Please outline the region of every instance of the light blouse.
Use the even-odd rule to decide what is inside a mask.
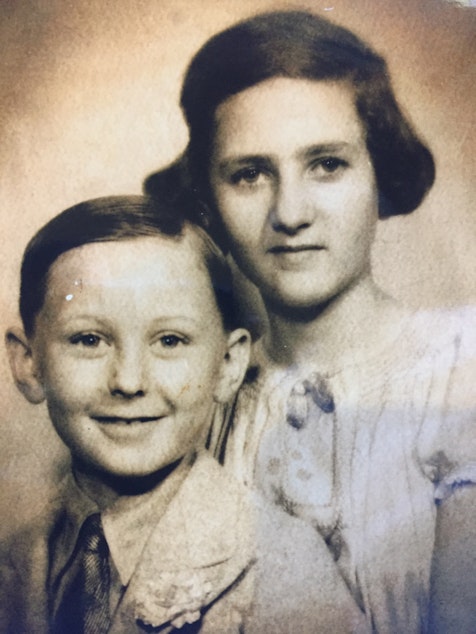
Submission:
[[[266,366],[262,351],[257,351],[258,362],[212,443],[218,457],[245,483],[258,489],[292,515],[306,519],[320,532],[336,562],[336,573],[343,577],[366,617],[369,631],[412,634],[426,631],[430,572],[435,534],[436,505],[456,487],[476,482],[476,312],[468,308],[457,311],[417,312],[409,318],[390,344],[375,354],[369,351],[365,364],[350,364],[327,376],[314,366],[274,369]]]

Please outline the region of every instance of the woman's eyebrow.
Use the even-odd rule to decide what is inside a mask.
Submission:
[[[254,154],[244,155],[237,154],[228,156],[219,161],[217,167],[220,172],[226,172],[231,169],[233,170],[238,169],[241,167],[253,166],[259,169],[270,169],[272,163],[272,159],[270,156]]]
[[[348,151],[355,147],[355,143],[344,141],[340,142],[334,142],[314,144],[298,150],[297,154],[298,158],[305,159],[312,158],[316,156],[320,156]]]

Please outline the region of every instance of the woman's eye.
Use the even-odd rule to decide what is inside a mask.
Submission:
[[[255,184],[263,174],[262,170],[253,166],[248,168],[242,169],[234,173],[231,177],[231,183],[236,184],[244,183],[250,185]]]
[[[80,345],[89,348],[97,348],[99,345],[102,339],[100,336],[90,333],[82,334],[75,335],[70,338],[70,342],[75,345]]]
[[[345,160],[335,157],[325,157],[319,159],[312,164],[311,167],[312,172],[323,175],[327,175],[332,174],[339,170],[348,166],[348,164]]]

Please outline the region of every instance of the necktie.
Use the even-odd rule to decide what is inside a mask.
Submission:
[[[73,564],[75,570],[71,581],[64,594],[57,611],[53,630],[53,634],[102,634],[108,631],[110,625],[109,604],[110,573],[109,566],[109,550],[102,527],[100,514],[96,513],[88,517],[83,524],[79,533],[76,548],[76,554]]]

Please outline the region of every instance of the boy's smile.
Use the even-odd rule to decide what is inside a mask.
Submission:
[[[117,477],[140,477],[152,474],[175,462],[202,442],[210,421],[215,400],[221,400],[223,383],[229,363],[229,344],[245,331],[226,334],[196,234],[186,229],[183,239],[157,236],[109,242],[90,243],[62,254],[50,268],[44,305],[38,315],[31,350],[36,373],[45,393],[51,418],[57,431],[70,450],[76,464]]]

